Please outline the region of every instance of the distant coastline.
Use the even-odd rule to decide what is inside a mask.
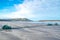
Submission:
[[[0,21],[32,21],[32,20],[25,18],[16,18],[12,19],[0,19]]]

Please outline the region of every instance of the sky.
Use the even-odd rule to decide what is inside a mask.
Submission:
[[[0,0],[0,19],[4,19],[15,18],[27,18],[33,20],[60,20],[60,0]]]

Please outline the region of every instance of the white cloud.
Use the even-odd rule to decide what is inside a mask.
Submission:
[[[52,0],[54,1],[50,0],[26,0],[22,3],[24,4],[20,4],[18,5],[14,4],[14,7],[16,11],[15,12],[11,12],[7,14],[3,15],[0,15],[4,18],[41,18],[41,19],[46,17],[54,17],[58,16],[57,11],[60,12],[58,11],[59,7],[57,5],[59,4],[58,1],[59,0]],[[56,4],[56,7],[55,5]],[[56,16],[56,14],[57,14],[57,15]],[[55,16],[53,16],[53,15],[54,15]]]
[[[44,0],[43,1],[39,0],[25,0],[23,4],[16,5],[15,3],[14,7],[16,10],[15,12],[11,12],[8,14],[2,15],[5,19],[5,17],[8,18],[31,18],[42,17],[43,16],[39,11],[43,10],[43,8],[41,8],[42,2],[44,2]],[[38,14],[38,12],[39,12],[39,13]],[[45,16],[45,15],[44,14],[44,16]]]
[[[35,6],[34,2],[35,2],[37,1],[31,2],[33,1],[25,0],[23,4],[15,5],[14,6],[16,10],[15,12],[10,12],[9,14],[1,15],[1,17],[2,15],[4,19],[5,17],[8,18],[34,18],[35,16],[33,13],[33,8],[34,10]]]

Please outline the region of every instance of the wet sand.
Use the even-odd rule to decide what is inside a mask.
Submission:
[[[60,40],[60,26],[48,26],[44,24],[39,23],[35,23],[23,22],[0,22],[0,28],[4,25],[6,24],[16,28],[21,28],[19,29],[14,29],[10,31],[3,31],[5,30],[1,31],[0,32],[0,40]]]

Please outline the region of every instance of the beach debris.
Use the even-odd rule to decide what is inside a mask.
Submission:
[[[12,29],[12,27],[7,25],[5,25],[1,28],[4,30],[8,30]]]
[[[58,26],[58,23],[55,23],[55,26]]]
[[[54,24],[47,24],[47,26],[52,26]]]

